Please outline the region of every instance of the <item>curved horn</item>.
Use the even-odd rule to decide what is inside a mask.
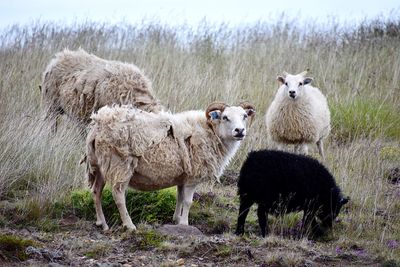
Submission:
[[[240,106],[244,109],[250,109],[255,110],[255,109],[254,105],[246,101],[242,102],[238,105]]]
[[[227,106],[225,103],[216,101],[216,102],[211,103],[207,108],[205,114],[206,112],[206,116],[207,120],[210,120],[210,116],[209,113],[215,110],[220,110],[222,113]]]
[[[251,126],[255,115],[255,109],[254,105],[246,101],[242,102],[238,105],[241,107],[245,110],[250,118],[249,124],[249,128]]]

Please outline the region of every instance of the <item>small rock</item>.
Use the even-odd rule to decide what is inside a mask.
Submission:
[[[148,259],[147,258],[146,256],[140,256],[139,255],[138,260],[142,260],[141,261]]]
[[[31,255],[32,257],[43,258],[44,258],[51,261],[55,260],[59,260],[63,258],[63,253],[59,251],[53,251],[43,248],[36,248],[32,246],[28,246],[25,251],[27,255]]]
[[[23,229],[18,233],[23,236],[28,236],[29,235],[30,237],[31,233],[30,231],[26,229]]]
[[[181,258],[176,261],[176,262],[178,266],[181,266],[185,264],[185,262],[183,258]]]
[[[132,267],[133,265],[126,263],[121,266],[123,267]]]
[[[159,232],[166,235],[175,236],[196,236],[203,235],[203,233],[197,228],[193,226],[183,225],[164,225],[159,228],[158,229]]]
[[[29,226],[25,228],[30,232],[31,232],[31,233],[36,231],[36,228],[31,226]]]

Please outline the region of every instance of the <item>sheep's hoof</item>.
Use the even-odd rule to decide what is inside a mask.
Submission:
[[[108,225],[106,224],[104,224],[100,222],[97,222],[95,223],[96,227],[102,227],[103,232],[104,231],[108,231],[109,229]]]
[[[236,230],[235,233],[235,235],[239,236],[243,236],[244,234],[244,230]]]
[[[137,230],[136,226],[132,224],[133,225],[123,225],[122,227],[123,231],[128,232],[135,232]]]

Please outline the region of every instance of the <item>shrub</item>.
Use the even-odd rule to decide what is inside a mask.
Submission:
[[[175,207],[175,188],[168,188],[157,191],[143,192],[130,189],[126,190],[126,205],[129,212],[134,223],[142,222],[143,221],[149,223],[166,223],[172,221],[172,217]],[[71,197],[71,202],[74,210],[77,215],[88,219],[93,219],[95,215],[94,200],[93,202],[92,193],[88,190],[77,190],[72,192]],[[112,195],[111,189],[109,187],[105,187],[103,191],[102,204],[106,219],[111,221],[112,224],[120,223],[120,216]]]

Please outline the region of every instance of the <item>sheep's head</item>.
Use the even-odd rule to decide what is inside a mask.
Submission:
[[[303,92],[304,88],[304,85],[311,83],[313,79],[309,77],[304,77],[307,73],[307,71],[305,71],[301,73],[296,75],[288,74],[287,72],[283,72],[283,76],[278,76],[277,79],[285,89],[285,94],[289,97],[294,100],[301,96]]]
[[[206,115],[208,123],[214,128],[216,133],[221,139],[226,140],[242,140],[246,135],[246,125],[250,119],[250,124],[255,114],[254,106],[247,102],[244,102],[237,106],[229,106],[224,103],[220,102],[215,102],[210,104],[206,111]]]
[[[340,193],[337,198],[332,197],[332,201],[331,205],[324,205],[324,206],[318,215],[321,221],[323,226],[331,228],[332,227],[332,223],[336,218],[340,212],[343,206],[349,202],[350,198],[349,196],[345,197]]]

